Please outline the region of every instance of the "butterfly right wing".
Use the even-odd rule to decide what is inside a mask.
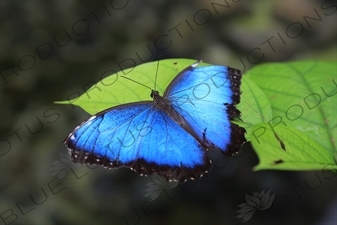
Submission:
[[[137,172],[142,175],[157,174],[163,175],[169,180],[180,180],[181,177],[199,177],[210,169],[210,162],[206,155],[204,150],[196,140],[175,122],[163,111],[156,108],[152,102],[140,102],[117,106],[97,114],[91,117],[76,128],[68,137],[65,142],[70,152],[73,162],[102,165],[109,168],[127,167]]]
[[[241,71],[224,66],[215,66],[217,65],[196,67],[197,63],[187,68],[178,75],[171,83],[164,95],[171,103],[172,107],[180,114],[189,125],[188,131],[202,143],[210,148],[217,147],[224,153],[230,156],[239,150],[242,145],[246,140],[244,135],[246,130],[231,122],[231,119],[239,117],[240,111],[234,106],[240,102],[240,97]]]

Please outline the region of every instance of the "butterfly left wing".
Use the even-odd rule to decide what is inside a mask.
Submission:
[[[168,116],[165,112],[156,108],[152,102],[140,102],[138,103],[132,103],[114,107],[93,116],[76,128],[68,137],[65,142],[70,152],[73,162],[101,165],[108,168],[128,167],[142,175],[157,174],[163,175],[169,180],[186,180],[186,176],[192,178],[201,176],[210,169],[210,162],[206,155],[204,150],[197,141]]]
[[[244,136],[245,130],[237,125],[230,122],[230,120],[239,116],[241,112],[234,106],[240,102],[240,87],[242,75],[240,71],[229,67],[217,65],[197,67],[198,63],[195,63],[181,72],[171,83],[165,92],[164,97],[167,98],[173,107],[187,122],[193,129],[192,135],[197,139],[201,141],[204,145],[221,149],[227,155],[231,155],[239,150],[241,146],[246,140]]]

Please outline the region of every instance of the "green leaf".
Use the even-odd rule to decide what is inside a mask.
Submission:
[[[251,139],[251,143],[259,158],[259,164],[253,169],[256,170],[270,169],[287,170],[337,170],[337,166],[334,159],[324,147],[323,147],[304,133],[290,126],[278,125],[274,126],[268,123],[261,123],[254,126],[253,130],[253,138]]]
[[[306,61],[304,62],[274,63],[264,64],[253,68],[247,72],[247,76],[255,82],[265,93],[271,104],[273,118],[269,123],[291,126],[303,132],[322,146],[329,153],[331,157],[337,157],[337,148],[336,144],[337,138],[337,66],[336,62],[322,62]]]
[[[156,61],[142,64],[132,68],[129,68],[111,75],[103,79],[94,85],[87,91],[77,98],[69,101],[60,101],[54,102],[60,104],[73,104],[79,106],[90,114],[92,115],[111,107],[126,103],[149,100],[152,100],[149,89],[137,83],[138,82],[151,88],[154,88],[163,94],[166,88],[173,78],[181,71],[193,63],[197,62],[197,60],[191,59],[166,59],[164,60]],[[135,81],[135,82],[120,77],[125,76]],[[155,79],[157,73],[157,82],[155,88]],[[209,65],[204,62],[199,65]]]
[[[254,125],[263,122],[267,122],[271,120],[272,116],[272,110],[269,101],[263,91],[252,81],[248,77],[244,75],[242,81],[241,88],[242,92],[241,97],[241,101],[238,105],[237,108],[241,111],[241,115],[240,119],[241,121],[237,120],[233,121],[240,126],[244,127],[247,132],[246,138],[250,141],[252,131],[251,130]]]

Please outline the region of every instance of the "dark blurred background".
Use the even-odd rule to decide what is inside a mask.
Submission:
[[[337,179],[335,175],[322,171],[312,172],[252,171],[252,167],[259,162],[248,142],[243,148],[239,155],[230,159],[217,155],[215,166],[207,176],[197,181],[191,181],[164,191],[156,198],[155,194],[161,183],[151,177],[144,178],[127,169],[112,170],[70,164],[63,141],[68,134],[89,115],[82,110],[68,105],[54,105],[53,101],[76,97],[109,73],[146,62],[166,58],[185,58],[202,59],[207,63],[229,65],[244,71],[260,63],[299,60],[321,60],[336,61],[337,6],[336,1],[234,1],[229,0],[177,1],[160,0],[154,1],[119,0],[99,1],[14,1],[0,0],[1,19],[0,24],[1,117],[0,156],[0,224],[119,224],[237,224],[241,221],[238,217],[239,204],[246,203],[246,195],[252,196],[254,192],[270,191],[276,198],[270,207],[256,212],[245,224],[331,224],[337,221]],[[244,215],[252,214],[252,207],[247,206]],[[248,201],[249,205],[260,204]],[[147,187],[155,188],[144,192]],[[146,194],[155,199],[150,201]]]

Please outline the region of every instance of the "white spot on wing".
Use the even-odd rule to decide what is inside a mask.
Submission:
[[[195,68],[196,66],[197,68],[198,64],[202,62],[202,60],[198,60],[197,62],[191,65],[191,67]]]
[[[90,121],[96,118],[96,115],[95,115],[91,117],[87,120]]]

